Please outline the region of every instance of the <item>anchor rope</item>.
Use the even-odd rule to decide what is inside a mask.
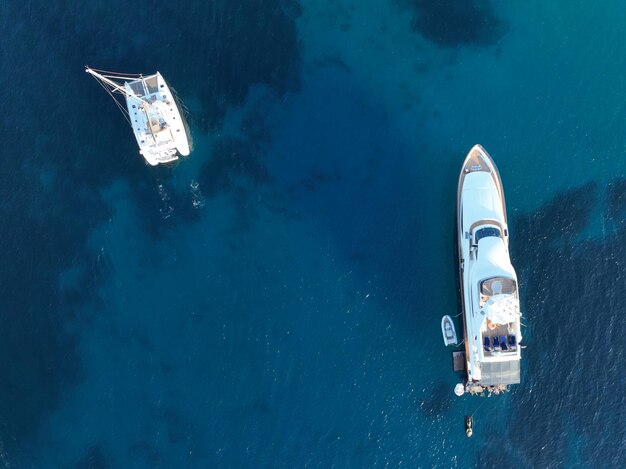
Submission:
[[[486,399],[481,403],[471,415],[472,419],[475,414],[487,401],[488,398],[489,400],[490,395],[488,395]]]

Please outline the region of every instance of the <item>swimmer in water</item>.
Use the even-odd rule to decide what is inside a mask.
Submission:
[[[471,437],[473,433],[473,417],[471,416],[466,416],[465,419],[465,430],[467,437]]]

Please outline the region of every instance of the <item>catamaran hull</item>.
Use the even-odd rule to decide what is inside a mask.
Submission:
[[[144,97],[153,102],[150,106],[146,106],[142,101],[128,94],[126,98],[127,106],[133,129],[141,153],[149,164],[155,166],[159,164],[168,163],[176,160],[181,156],[188,156],[190,152],[189,143],[186,126],[177,101],[163,77],[157,72],[154,76],[157,85],[149,90]],[[126,83],[126,88],[132,92],[131,84]]]

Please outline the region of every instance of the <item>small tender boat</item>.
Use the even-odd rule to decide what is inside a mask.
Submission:
[[[480,145],[475,145],[465,159],[459,179],[457,201],[457,242],[463,316],[468,389],[484,388],[497,393],[507,385],[520,383],[521,339],[521,317],[517,277],[509,257],[509,235],[504,195],[499,173],[492,159]]]
[[[444,343],[447,346],[452,345],[456,346],[458,342],[454,324],[451,317],[447,315],[442,317],[441,326]]]
[[[171,162],[177,160],[179,156],[187,156],[190,152],[189,140],[184,119],[177,102],[171,90],[159,72],[152,75],[126,75],[113,72],[106,72],[86,67],[86,72],[92,75],[111,95],[120,109],[126,116],[136,138],[141,153],[149,164],[154,165]],[[123,95],[126,101],[126,110],[116,97],[112,93]]]

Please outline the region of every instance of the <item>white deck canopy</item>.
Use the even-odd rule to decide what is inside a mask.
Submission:
[[[473,281],[477,283],[483,280],[494,277],[510,278],[516,281],[516,276],[515,271],[510,261],[507,249],[506,249],[502,238],[491,236],[479,239],[476,259],[471,274]]]

